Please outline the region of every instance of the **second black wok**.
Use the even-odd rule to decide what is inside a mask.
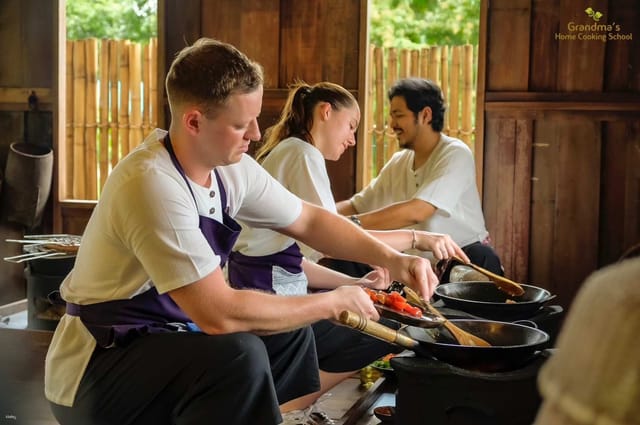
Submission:
[[[522,285],[525,291],[523,295],[516,297],[512,297],[497,288],[490,282],[474,281],[443,283],[436,287],[435,293],[444,303],[447,307],[459,310],[484,318],[496,320],[513,320],[529,318],[541,309],[545,303],[556,297],[544,288],[528,285]]]

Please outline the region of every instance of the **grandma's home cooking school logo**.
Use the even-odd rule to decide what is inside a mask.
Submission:
[[[585,15],[584,22],[569,21],[565,28],[566,32],[555,32],[555,39],[559,41],[572,41],[576,40],[585,41],[598,41],[602,42],[613,41],[631,41],[634,35],[630,32],[625,32],[620,24],[616,24],[616,22],[609,23],[601,20],[604,16],[601,12],[589,7],[584,11]]]

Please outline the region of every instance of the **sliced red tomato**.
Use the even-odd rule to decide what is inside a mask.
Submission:
[[[407,304],[404,308],[404,312],[415,317],[422,317],[422,310],[409,304]]]

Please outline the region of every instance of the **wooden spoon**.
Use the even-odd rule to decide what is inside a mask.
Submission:
[[[430,304],[424,300],[412,289],[407,286],[403,288],[408,301],[417,305],[435,315],[443,319],[445,328],[452,334],[459,344],[469,346],[492,346],[487,341],[468,332],[458,327],[447,319],[435,308]]]
[[[520,284],[502,276],[496,274],[472,263],[468,263],[456,256],[451,257],[457,261],[481,273],[490,278],[493,283],[502,291],[512,296],[520,296],[524,294],[524,288]]]

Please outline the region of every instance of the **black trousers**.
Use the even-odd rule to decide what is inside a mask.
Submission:
[[[320,389],[312,329],[308,327],[296,331],[262,338],[249,333],[239,333],[213,336],[200,333],[181,332],[153,334],[138,338],[125,348],[96,349],[79,387],[73,407],[66,407],[51,403],[53,414],[61,425],[118,425],[122,424],[177,425],[219,424],[230,425],[275,425],[281,422],[279,404]]]
[[[335,324],[328,320],[322,320],[312,325],[315,337],[320,370],[333,373],[356,371],[368,365],[386,354],[403,352],[404,348],[375,338],[348,327]],[[380,323],[394,329],[399,329],[399,323],[381,318]]]

